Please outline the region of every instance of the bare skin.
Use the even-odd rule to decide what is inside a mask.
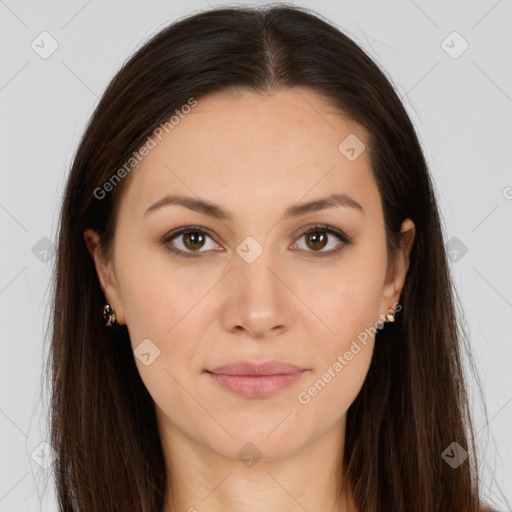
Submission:
[[[161,353],[148,367],[135,357],[140,375],[156,405],[158,424],[170,477],[165,512],[188,511],[192,512],[357,511],[349,493],[337,500],[338,481],[335,468],[343,453],[346,411],[357,396],[368,371],[375,340],[372,334],[340,371],[333,370],[335,362],[349,350],[360,333],[375,326],[399,300],[407,272],[415,224],[407,218],[402,225],[402,246],[388,266],[380,195],[371,173],[368,150],[351,162],[337,147],[351,133],[367,144],[367,130],[334,110],[324,99],[305,89],[290,89],[263,95],[218,93],[203,99],[144,159],[132,173],[121,204],[112,259],[103,258],[95,231],[84,231],[84,238],[95,264],[106,300],[115,309],[118,323],[127,325],[134,350],[147,338]],[[264,362],[278,359],[307,369],[298,380],[269,397],[255,398],[244,397],[220,386],[205,370],[239,360]],[[213,202],[232,214],[232,220],[221,220],[179,205],[167,205],[144,214],[149,207],[168,194],[180,194]],[[364,209],[338,206],[283,219],[286,208],[328,196],[335,192],[347,194]],[[191,224],[205,229],[202,244],[181,234],[165,244],[197,256],[188,258],[174,256],[160,240],[169,232]],[[351,245],[320,228],[315,231],[329,240],[323,245],[302,230],[322,222],[353,238]],[[246,442],[255,446],[262,457],[249,467],[252,453]],[[319,378],[326,384],[314,395],[306,392]],[[240,255],[253,254],[259,245],[263,252],[250,263]],[[314,255],[341,248],[338,252],[320,258]]]

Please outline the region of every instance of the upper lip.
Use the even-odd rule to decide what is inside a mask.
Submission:
[[[262,363],[255,363],[247,361],[240,361],[217,367],[211,370],[206,370],[211,373],[229,375],[273,375],[297,373],[298,372],[306,370],[293,364],[280,361],[273,361]]]

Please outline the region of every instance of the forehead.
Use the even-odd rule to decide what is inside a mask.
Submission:
[[[282,208],[301,199],[310,200],[338,191],[352,195],[358,202],[368,202],[379,198],[370,168],[368,152],[363,150],[356,159],[349,159],[344,151],[355,142],[357,151],[368,145],[368,134],[364,127],[345,116],[322,97],[307,89],[292,88],[259,95],[248,92],[231,93],[219,92],[197,100],[197,105],[181,116],[169,133],[165,133],[134,171],[123,202],[130,205],[129,211],[141,213],[150,204],[166,194],[186,193],[227,205],[234,211],[248,204],[282,204]]]

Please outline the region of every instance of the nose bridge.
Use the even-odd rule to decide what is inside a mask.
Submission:
[[[279,271],[279,260],[277,252],[270,244],[271,237],[259,237],[260,241],[256,240],[253,236],[247,236],[236,248],[237,256],[235,266],[238,281],[245,291],[259,295],[263,294],[268,295],[264,300],[271,300],[276,295],[280,294],[282,286],[275,274]]]
[[[232,329],[235,325],[244,327],[254,335],[258,333],[262,335],[278,326],[288,325],[288,310],[290,302],[289,291],[281,280],[286,281],[283,275],[283,267],[279,264],[280,260],[278,252],[267,243],[257,241],[254,237],[248,236],[237,246],[234,261],[234,269],[230,274],[229,290],[230,298],[229,302],[230,313],[228,317]],[[271,237],[266,237],[268,243]]]

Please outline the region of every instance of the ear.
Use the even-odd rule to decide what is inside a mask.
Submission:
[[[409,266],[409,258],[415,236],[415,227],[414,222],[410,219],[405,219],[402,224],[401,229],[401,233],[400,248],[397,250],[389,268],[382,293],[380,314],[381,318],[385,318],[386,313],[393,309],[399,301],[400,295],[402,291]]]
[[[92,229],[88,229],[83,232],[83,237],[87,247],[88,251],[94,262],[101,288],[108,303],[112,306],[115,311],[116,317],[116,322],[120,325],[126,324],[121,301],[119,295],[118,288],[113,269],[113,264],[105,258],[100,242],[100,237],[98,233]]]

